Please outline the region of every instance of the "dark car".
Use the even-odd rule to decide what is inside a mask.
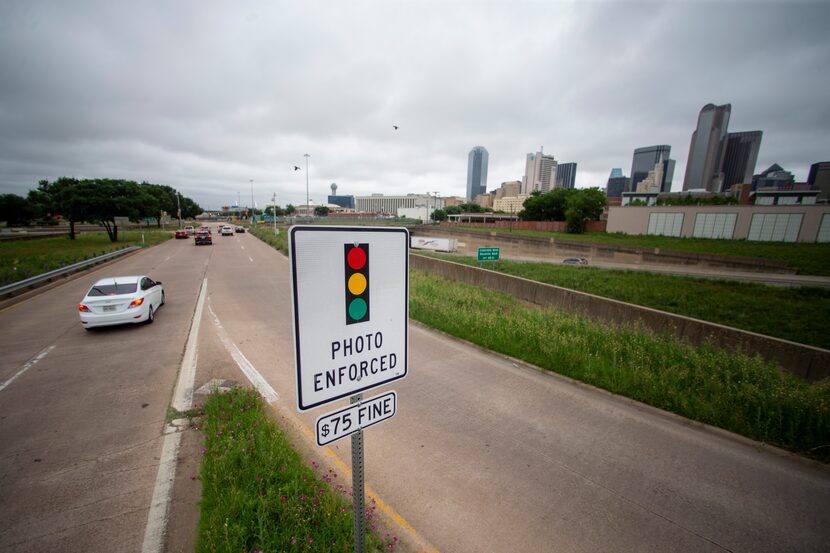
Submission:
[[[175,238],[178,239],[187,239],[188,237],[188,233],[185,229],[175,230]]]
[[[235,226],[235,232],[238,233],[244,233],[245,231],[244,227],[237,226],[236,228]]]
[[[195,245],[201,245],[205,244],[208,245],[212,245],[212,235],[208,232],[200,231],[195,234]]]

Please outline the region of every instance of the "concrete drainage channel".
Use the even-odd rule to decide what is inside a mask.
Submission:
[[[31,290],[45,285],[57,279],[65,277],[74,273],[79,272],[93,266],[113,260],[127,254],[140,250],[141,246],[131,246],[57,269],[4,286],[0,288],[0,301],[6,300],[20,295]]]

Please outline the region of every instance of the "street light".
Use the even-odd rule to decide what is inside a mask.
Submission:
[[[306,211],[308,216],[310,214],[309,207],[309,184],[308,163],[308,159],[310,155],[306,153],[304,155],[306,163]]]
[[[277,234],[276,219],[276,193],[273,193],[272,201],[273,207],[272,215],[274,232],[275,236]]]

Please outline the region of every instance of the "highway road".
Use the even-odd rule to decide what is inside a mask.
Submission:
[[[412,323],[408,378],[378,390],[395,389],[400,399],[396,417],[365,431],[367,484],[410,551],[477,552],[534,551],[825,551],[830,539],[830,472],[828,468],[505,359]],[[340,440],[327,449],[314,447],[310,431],[318,415],[344,405],[345,401],[301,414],[296,412],[288,260],[252,236],[215,237],[213,247],[194,247],[191,241],[168,241],[1,311],[0,366],[0,540],[0,551],[141,551],[162,448],[164,421],[201,289],[205,296],[197,345],[196,387],[214,378],[230,378],[247,384],[249,376],[264,387],[275,415],[295,432],[301,450],[339,468],[350,464],[349,440]],[[151,326],[85,332],[77,321],[75,305],[93,278],[125,273],[146,273],[164,282],[168,300]],[[179,465],[193,464],[198,453],[184,448]],[[174,501],[173,521],[190,520],[178,510]],[[174,550],[188,543],[176,536]]]

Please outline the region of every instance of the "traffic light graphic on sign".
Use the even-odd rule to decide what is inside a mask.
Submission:
[[[369,321],[370,308],[369,293],[369,243],[361,244],[344,244],[345,270],[345,298],[346,320],[347,325]]]

